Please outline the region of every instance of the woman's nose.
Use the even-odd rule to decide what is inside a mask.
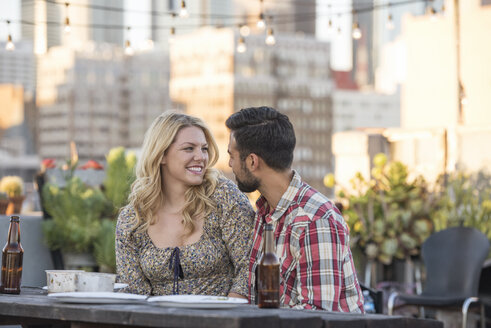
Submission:
[[[205,159],[205,153],[200,149],[196,150],[194,156],[195,160],[201,160]]]

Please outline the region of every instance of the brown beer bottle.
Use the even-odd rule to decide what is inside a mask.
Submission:
[[[270,224],[266,224],[264,230],[264,248],[262,257],[257,269],[257,286],[258,308],[279,308],[280,306],[279,294],[280,284],[280,263],[275,251],[275,243],[273,231],[273,226]]]
[[[20,233],[19,216],[11,216],[7,242],[2,252],[2,258],[1,279],[0,292],[11,294],[19,294],[20,290],[22,271],[23,255],[24,251],[20,243]]]

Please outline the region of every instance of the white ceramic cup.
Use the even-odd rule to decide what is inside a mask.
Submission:
[[[77,278],[76,274],[84,271],[80,270],[45,270],[47,277],[47,281],[48,293],[67,292],[72,292],[76,291],[76,282]]]
[[[114,288],[114,284],[116,279],[116,274],[105,273],[93,272],[80,272],[76,274],[76,291],[83,292],[112,292]]]

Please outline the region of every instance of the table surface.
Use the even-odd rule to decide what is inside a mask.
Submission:
[[[288,327],[324,327],[328,328],[347,327],[353,328],[362,327],[386,327],[443,328],[443,323],[433,320],[426,320],[396,316],[347,314],[322,311],[282,309],[260,309],[253,305],[243,305],[229,309],[197,309],[165,307],[145,303],[137,304],[73,304],[58,302],[46,296],[46,292],[39,288],[23,287],[20,295],[0,294],[0,324],[23,324],[28,327],[37,324],[53,324],[58,326],[75,327],[122,327],[126,326],[143,327],[218,327],[222,328],[249,327],[261,328]]]

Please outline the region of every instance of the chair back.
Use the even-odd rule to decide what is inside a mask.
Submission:
[[[462,297],[465,298],[473,296],[477,296],[480,273],[490,245],[489,241],[485,235],[476,229],[465,227],[452,227],[433,234],[422,244],[422,255],[426,270],[426,282],[423,295],[430,296]]]

